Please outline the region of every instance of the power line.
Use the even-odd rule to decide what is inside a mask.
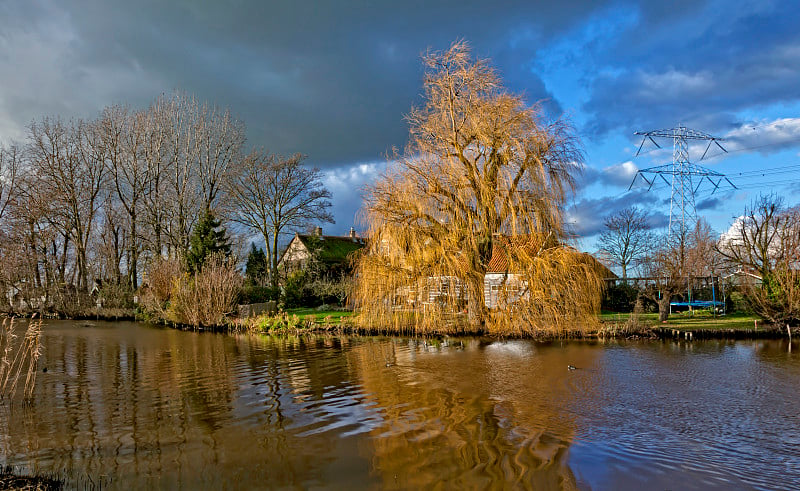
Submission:
[[[709,156],[705,156],[699,160],[702,161],[706,161],[721,157],[725,155],[737,153],[764,148],[772,146],[784,145],[789,143],[800,142],[800,137],[792,139],[785,140],[747,147],[739,148],[722,153],[716,154]]]
[[[671,186],[669,233],[670,238],[683,240],[689,229],[694,227],[697,220],[695,196],[703,182],[707,181],[717,190],[725,182],[735,187],[725,175],[692,163],[689,158],[688,144],[689,140],[707,141],[708,143],[701,159],[705,157],[713,145],[726,152],[725,148],[720,144],[721,139],[703,132],[680,126],[674,128],[634,133],[643,137],[637,153],[637,157],[648,140],[657,147],[661,148],[656,139],[671,139],[673,144],[673,158],[671,164],[664,165],[638,170],[629,188],[631,189],[637,177],[641,177],[648,185],[649,191],[658,180]],[[671,176],[671,181],[664,176]],[[649,180],[647,174],[651,175]]]

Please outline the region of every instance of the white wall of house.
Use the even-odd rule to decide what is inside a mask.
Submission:
[[[280,269],[287,269],[285,268],[293,269],[297,267],[303,268],[304,262],[310,258],[310,254],[308,250],[299,238],[296,235],[289,244],[278,265]]]
[[[485,304],[487,308],[491,309],[496,307],[498,303],[498,297],[501,288],[506,279],[507,275],[504,273],[487,273],[484,277],[484,294]]]
[[[521,299],[528,298],[527,283],[521,276],[515,274],[499,273],[487,273],[484,277],[484,298],[486,307],[490,309],[498,308],[502,302],[508,305]]]

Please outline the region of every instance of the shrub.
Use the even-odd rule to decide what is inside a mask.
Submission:
[[[291,273],[287,276],[284,287],[284,304],[286,308],[293,308],[305,306],[315,306],[315,300],[310,287],[310,276],[307,272],[300,270]]]
[[[108,283],[104,283],[97,293],[97,298],[101,300],[103,308],[110,309],[126,309],[133,308],[134,304],[133,299],[133,293],[127,285]]]
[[[240,295],[239,303],[245,304],[258,303],[263,303],[274,300],[274,301],[278,301],[280,297],[280,288],[275,288],[267,286],[246,286],[242,288]]]
[[[604,292],[601,309],[614,312],[633,312],[640,291],[635,287],[624,283],[608,287]]]
[[[235,260],[226,257],[222,254],[216,253],[207,258],[201,270],[193,275],[185,273],[174,280],[167,315],[169,319],[176,323],[189,325],[210,327],[223,325],[227,314],[233,311],[242,286],[243,279],[236,267]]]
[[[304,271],[297,271],[292,273],[287,277],[284,288],[284,304],[286,308],[307,307],[314,307],[325,304],[330,304],[340,306],[344,305],[351,289],[352,280],[346,277],[335,280],[324,278],[316,278]]]
[[[152,262],[148,271],[148,285],[142,289],[142,297],[141,302],[144,309],[150,314],[162,319],[166,319],[166,311],[168,307],[174,285],[183,273],[182,268],[181,261],[176,258],[165,259],[159,258]]]

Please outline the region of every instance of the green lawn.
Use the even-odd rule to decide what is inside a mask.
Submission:
[[[327,310],[320,311],[313,308],[295,308],[293,309],[287,309],[287,313],[291,315],[296,315],[302,318],[312,315],[314,316],[316,322],[323,322],[326,317],[330,316],[332,322],[339,323],[342,319],[353,315],[353,311],[341,311],[335,310],[331,311]]]
[[[683,330],[700,330],[705,329],[709,330],[724,329],[754,329],[754,322],[758,317],[746,314],[737,313],[713,316],[709,311],[695,311],[693,315],[686,312],[674,313],[669,316],[665,324],[660,324],[661,327]],[[630,314],[604,313],[599,318],[604,322],[626,322]],[[658,327],[658,313],[653,313],[641,314],[640,321]],[[763,321],[758,321],[760,327]]]

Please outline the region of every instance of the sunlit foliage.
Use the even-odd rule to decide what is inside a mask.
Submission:
[[[408,114],[410,141],[403,155],[398,155],[383,176],[369,189],[364,214],[372,244],[359,260],[353,303],[361,311],[360,322],[425,332],[433,331],[484,330],[506,334],[561,333],[593,324],[599,304],[600,280],[587,257],[567,247],[562,207],[582,164],[582,154],[572,128],[564,121],[546,122],[537,106],[528,106],[521,97],[507,92],[487,60],[474,60],[466,43],[457,41],[445,52],[430,52],[425,57],[424,103]],[[493,254],[503,253],[503,275],[498,282],[498,305],[490,311],[484,300],[484,282]]]

